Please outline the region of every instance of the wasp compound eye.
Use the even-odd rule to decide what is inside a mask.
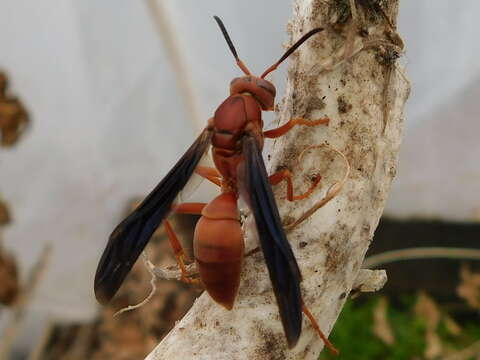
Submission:
[[[276,90],[273,84],[266,80],[262,79],[257,79],[256,85],[261,88],[265,90],[269,93],[270,93],[274,98],[276,94]]]

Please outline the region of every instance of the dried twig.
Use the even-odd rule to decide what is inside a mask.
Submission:
[[[410,248],[389,251],[367,257],[363,265],[364,268],[374,268],[386,264],[399,261],[421,259],[444,258],[448,259],[469,260],[480,260],[480,250],[478,249],[443,247],[418,247],[414,248]]]
[[[9,359],[10,349],[15,339],[17,334],[23,323],[24,315],[27,307],[33,297],[34,292],[44,274],[47,267],[51,250],[50,245],[47,245],[43,250],[37,262],[30,271],[26,281],[25,282],[14,306],[12,307],[13,311],[13,315],[0,340],[0,360]]]
[[[178,45],[174,29],[168,18],[165,5],[162,0],[147,0],[147,4],[154,20],[159,36],[162,40],[166,49],[166,53],[170,60],[170,63],[173,68],[183,98],[186,104],[188,115],[192,122],[196,130],[202,130],[205,126],[205,120],[201,118],[196,95],[191,82],[192,77],[188,67],[185,62],[184,56]]]
[[[150,284],[151,286],[151,290],[150,292],[144,300],[137,304],[125,307],[114,313],[113,317],[115,317],[125,312],[137,309],[144,305],[148,303],[155,293],[156,291],[156,275],[154,271],[154,266],[149,260],[145,252],[146,251],[142,252],[142,259],[144,263],[144,264],[151,276]]]

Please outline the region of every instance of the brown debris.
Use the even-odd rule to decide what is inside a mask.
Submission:
[[[390,66],[394,65],[397,60],[401,57],[401,53],[398,50],[398,48],[381,45],[377,47],[376,59],[379,63],[380,64],[386,66]]]
[[[19,284],[17,268],[16,262],[14,257],[4,251],[0,245],[0,303],[4,305],[10,306],[14,303],[17,297],[19,290]]]
[[[6,203],[0,199],[0,226],[7,225],[9,222],[10,224],[11,218],[10,213]]]
[[[8,79],[5,73],[0,71],[0,146],[10,146],[14,145],[25,130],[29,122],[29,117],[27,112],[20,100],[8,93]]]
[[[346,113],[352,109],[352,105],[346,101],[345,97],[343,96],[339,96],[337,99],[339,113],[343,114]]]

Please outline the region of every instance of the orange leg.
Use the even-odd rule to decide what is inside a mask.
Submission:
[[[200,215],[203,209],[207,204],[205,203],[181,203],[183,204],[174,205],[172,209],[173,212],[179,214],[183,214]]]
[[[263,133],[264,137],[269,138],[276,138],[281,136],[285,134],[296,125],[303,125],[311,127],[319,125],[328,125],[329,121],[329,117],[327,117],[311,121],[301,118],[295,118],[290,120],[285,124],[275,129],[269,130]]]
[[[332,354],[336,356],[339,355],[339,352],[323,333],[320,329],[320,328],[314,317],[312,315],[308,309],[305,305],[306,304],[302,304],[302,310],[303,312],[311,322],[312,326],[324,343],[325,345]]]
[[[174,230],[169,221],[165,219],[163,223],[167,235],[177,263],[181,272],[181,281],[188,283],[197,283],[198,281],[190,278],[185,266],[185,261],[191,262],[188,256],[185,252]],[[185,214],[190,214],[199,215],[203,209],[206,205],[205,203],[182,203],[184,204],[175,205],[172,210],[176,213]]]
[[[221,187],[221,176],[217,169],[212,167],[201,166],[197,166],[195,172],[202,177],[210,181],[216,185]]]
[[[271,184],[275,186],[283,180],[287,181],[287,200],[292,201],[301,200],[306,198],[310,196],[321,180],[321,176],[316,176],[313,180],[311,187],[303,194],[294,196],[293,193],[292,173],[287,169],[283,169],[278,172],[273,174],[269,176],[269,180]]]

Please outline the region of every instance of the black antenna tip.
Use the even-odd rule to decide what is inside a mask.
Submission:
[[[232,41],[231,40],[229,35],[222,21],[219,17],[215,15],[213,17],[217,23],[231,51],[234,56],[235,59],[238,60],[238,55]]]

